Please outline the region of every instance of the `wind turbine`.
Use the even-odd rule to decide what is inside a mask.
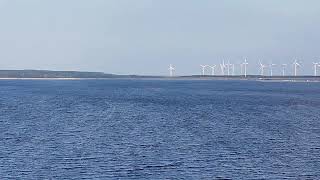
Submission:
[[[297,61],[296,59],[293,64],[294,66],[294,76],[297,76],[297,69],[300,65],[301,66]]]
[[[200,65],[202,68],[202,76],[206,75],[205,74],[205,67],[206,69],[207,65]]]
[[[314,68],[314,76],[317,76],[317,68],[319,65],[319,63],[313,62]]]
[[[244,62],[245,63],[242,63],[244,67],[244,75],[246,78],[247,74],[247,67],[248,63],[246,58]]]
[[[273,64],[272,61],[269,65],[270,69],[270,76],[273,76],[273,66],[277,65],[275,64]]]
[[[226,66],[224,61],[224,59],[222,64],[220,64],[221,72],[222,75],[225,75],[225,70]]]
[[[211,75],[214,76],[215,75],[215,71],[216,65],[209,66],[208,64],[208,67],[210,67],[212,71]]]
[[[236,75],[235,74],[235,64],[231,64],[232,68],[232,76]]]
[[[260,64],[261,76],[264,76],[264,70],[267,66],[263,64],[262,63],[260,60]]]
[[[171,65],[173,64],[170,64],[169,69],[168,69],[170,73],[170,77],[174,76],[173,75],[173,71],[176,69]]]
[[[285,76],[285,72],[287,64],[282,64],[282,76]]]
[[[227,69],[227,75],[230,76],[230,67],[231,65],[229,59],[227,65],[226,63]]]

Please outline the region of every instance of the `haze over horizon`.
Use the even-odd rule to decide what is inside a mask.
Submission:
[[[200,1],[190,0],[89,0],[54,0],[0,0],[0,69],[37,69],[95,71],[118,74],[161,75],[167,75],[168,64],[175,64],[177,75],[199,74],[201,70],[199,64],[219,64],[224,59],[234,63],[241,63],[245,57],[249,62],[248,74],[257,74],[259,58],[265,63],[271,62],[278,64],[288,63],[288,74],[292,71],[292,64],[294,57],[302,62],[301,74],[312,74],[312,61],[320,62],[320,54],[318,48],[320,44],[320,1],[312,0],[307,1],[289,0],[269,0],[259,1],[253,0],[231,1],[204,0]],[[275,75],[281,74],[279,65],[274,71]]]

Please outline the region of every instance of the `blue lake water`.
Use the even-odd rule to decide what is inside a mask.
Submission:
[[[0,80],[0,179],[176,179],[213,179],[217,178],[242,179],[320,179],[320,83],[293,83],[238,81],[125,80]]]

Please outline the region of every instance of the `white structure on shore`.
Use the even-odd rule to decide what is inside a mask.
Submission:
[[[293,64],[294,66],[294,76],[297,76],[297,68],[301,66],[297,61],[296,59]]]
[[[273,76],[273,66],[277,65],[271,62],[269,65],[270,69],[270,76]]]
[[[285,76],[285,72],[287,65],[288,64],[282,64],[282,76]]]
[[[205,70],[207,66],[208,65],[200,65],[202,68],[202,76],[206,75],[205,74]]]
[[[246,58],[243,64],[242,62],[242,64],[244,68],[244,75],[246,78],[247,74],[247,67],[248,63]]]
[[[232,76],[236,75],[235,74],[235,64],[231,64],[232,70]]]
[[[261,76],[264,76],[264,69],[268,67],[267,66],[263,64],[262,63],[260,60],[260,68]]]
[[[319,65],[319,63],[313,62],[314,68],[314,76],[317,76],[317,69]]]
[[[169,66],[169,69],[168,69],[170,73],[170,77],[174,76],[173,75],[173,72],[175,69],[172,65],[171,63]]]
[[[225,70],[226,66],[224,60],[223,61],[221,65],[220,63],[221,75],[225,76],[223,75],[225,75]]]
[[[211,68],[211,75],[214,76],[215,75],[215,71],[216,65],[212,65],[212,66],[209,65],[207,66]]]
[[[230,69],[231,65],[229,59],[227,65],[226,63],[227,71],[227,75],[230,76]]]
[[[229,59],[227,64],[225,64],[225,65],[227,69],[227,74],[228,76],[233,75],[234,75],[235,69],[235,65],[230,63]]]

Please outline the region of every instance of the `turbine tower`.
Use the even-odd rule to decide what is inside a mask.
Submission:
[[[297,76],[297,69],[300,65],[301,66],[297,61],[296,59],[293,64],[294,66],[294,76]]]
[[[261,76],[264,76],[264,70],[267,66],[263,64],[262,63],[260,60],[260,64]]]
[[[232,76],[236,75],[235,74],[235,64],[231,64],[232,68]]]
[[[226,63],[227,71],[227,75],[230,76],[230,67],[231,65],[229,59],[227,65]]]
[[[319,65],[319,63],[313,62],[314,68],[314,76],[317,76],[317,68]]]
[[[273,76],[273,66],[277,65],[275,64],[273,64],[272,61],[269,65],[270,69],[270,76]]]
[[[282,64],[282,76],[285,76],[285,72],[287,64]]]
[[[208,64],[208,67],[210,67],[212,71],[211,74],[213,77],[215,75],[215,71],[216,65],[209,66]]]
[[[224,61],[224,59],[222,64],[220,64],[221,73],[224,77],[225,73],[225,70],[226,66]]]
[[[246,58],[244,62],[245,63],[242,63],[244,67],[244,76],[247,77],[247,67],[248,63]]]
[[[168,69],[170,73],[170,77],[174,76],[173,75],[173,71],[176,69],[171,65],[173,64],[170,64],[169,69]]]
[[[206,69],[207,65],[200,65],[202,68],[202,76],[206,75],[205,74],[205,67]]]

